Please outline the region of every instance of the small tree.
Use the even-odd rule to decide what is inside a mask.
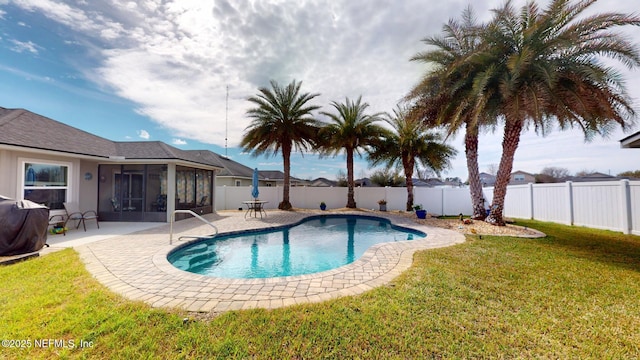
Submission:
[[[536,175],[536,182],[543,183],[552,183],[561,181],[569,176],[570,174],[569,170],[565,168],[557,167],[544,167],[541,173]]]
[[[347,175],[343,170],[339,170],[336,176],[337,186],[340,187],[347,187],[348,185]]]
[[[381,186],[389,186],[394,187],[401,186],[406,180],[396,171],[392,171],[389,169],[384,169],[382,170],[378,170],[373,173],[370,178],[372,183]]]
[[[617,176],[620,177],[639,178],[640,178],[640,170],[637,170],[633,171],[626,171],[618,174]]]

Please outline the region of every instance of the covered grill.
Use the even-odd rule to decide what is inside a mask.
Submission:
[[[47,238],[49,211],[47,207],[28,200],[24,200],[18,201],[0,196],[0,256],[16,255],[39,251],[45,245]]]

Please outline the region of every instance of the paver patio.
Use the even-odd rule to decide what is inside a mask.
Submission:
[[[388,283],[411,265],[413,253],[418,250],[443,247],[464,242],[464,236],[456,232],[440,228],[422,226],[404,217],[377,212],[373,213],[355,211],[350,213],[372,215],[388,218],[395,224],[420,230],[428,234],[425,239],[378,244],[367,250],[362,257],[350,264],[339,268],[315,274],[263,279],[229,279],[209,277],[179,270],[168,262],[167,256],[170,251],[185,242],[176,240],[181,235],[208,235],[214,229],[196,219],[188,219],[174,223],[173,245],[169,243],[169,224],[125,235],[118,236],[75,247],[87,268],[95,278],[113,291],[133,300],[141,300],[155,307],[179,307],[189,311],[210,312],[219,312],[236,309],[265,308],[274,308],[310,302],[317,302],[348,295],[355,295]],[[307,216],[320,213],[312,210],[289,212],[273,210],[263,219],[244,219],[244,212],[234,211],[222,211],[217,214],[210,214],[204,217],[215,224],[221,233],[226,232],[279,226],[295,223]]]

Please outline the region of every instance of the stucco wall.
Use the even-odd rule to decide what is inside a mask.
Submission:
[[[76,159],[69,157],[52,155],[36,152],[30,152],[7,150],[0,150],[0,194],[15,199],[23,199],[22,184],[23,179],[22,168],[24,161],[61,163],[69,166],[68,181],[69,190],[67,196],[68,202],[80,202],[80,190],[83,189],[83,198],[89,198],[85,195],[89,190],[89,184],[82,184],[81,177],[82,171],[92,167],[89,163],[83,167],[80,159]],[[95,195],[93,195],[93,204],[95,204]],[[87,205],[91,205],[90,201]],[[57,213],[56,211],[51,213]]]
[[[98,198],[97,193],[99,176],[98,175],[98,164],[95,162],[85,160],[81,160],[78,177],[79,184],[78,189],[79,190],[78,201],[80,210],[84,211],[89,210],[97,210],[98,206],[97,205]],[[91,174],[91,179],[89,179],[84,175]]]
[[[16,164],[15,166],[16,158],[9,151],[5,150],[0,150],[0,195],[2,195],[11,198],[16,198],[16,173],[15,175]]]
[[[252,184],[252,180],[250,179],[236,178],[223,176],[225,177],[215,177],[217,178],[216,183],[217,186],[236,186],[236,180],[240,180],[241,183],[240,186],[251,186]]]

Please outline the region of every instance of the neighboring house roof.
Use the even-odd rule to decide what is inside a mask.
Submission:
[[[427,187],[431,186],[427,181],[417,178],[412,178],[412,182],[414,187]]]
[[[259,170],[259,175],[261,180],[268,181],[274,181],[279,182],[284,181],[284,174],[282,171],[274,170]],[[291,182],[303,183],[307,181],[291,176],[290,179]]]
[[[312,180],[310,186],[321,187],[330,187],[337,186],[337,182],[335,181],[330,180],[323,177],[322,177]]]
[[[366,178],[356,179],[354,181],[354,185],[357,187],[378,187],[381,185],[375,184],[373,183],[370,178],[364,177]]]
[[[536,177],[533,174],[526,172],[518,170],[519,171],[516,171],[511,174],[512,176],[517,174],[528,175],[526,176]]]
[[[482,172],[479,174],[480,180],[483,186],[492,186],[494,185],[496,180],[496,176],[493,175],[488,173]]]
[[[130,142],[115,142],[89,133],[32,112],[22,109],[7,109],[0,106],[0,145],[7,145],[11,146],[95,157],[106,159],[122,160],[126,159],[165,160],[181,160],[220,168],[219,162],[214,161],[216,154],[206,150],[191,151],[179,149],[160,141]]]
[[[633,134],[620,140],[621,146],[623,148],[640,148],[640,131]]]
[[[259,170],[259,175],[260,175],[262,179],[275,181],[284,179],[284,174],[282,171],[266,170]]]
[[[564,179],[566,181],[580,182],[603,181],[611,181],[625,179],[623,178],[597,172],[592,173],[579,176],[575,176]]]

